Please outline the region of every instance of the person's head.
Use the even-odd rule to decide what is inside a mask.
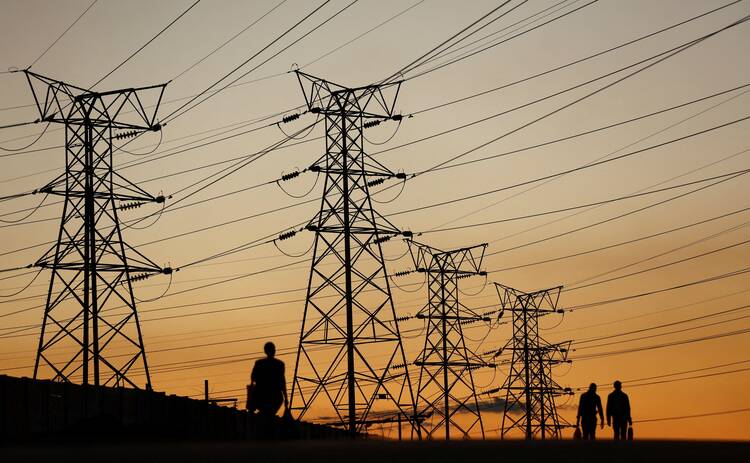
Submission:
[[[615,390],[621,390],[622,386],[621,382],[618,380],[616,380],[613,385]]]
[[[275,355],[276,349],[274,343],[269,341],[269,342],[265,343],[264,347],[264,351],[269,358],[273,358]]]
[[[595,383],[591,383],[588,390],[590,391],[588,392],[596,392],[597,386]]]

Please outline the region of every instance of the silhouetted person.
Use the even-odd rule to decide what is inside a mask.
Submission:
[[[251,413],[257,410],[259,414],[271,417],[277,413],[283,403],[286,411],[288,404],[285,375],[285,366],[283,362],[275,358],[275,345],[271,342],[267,342],[264,346],[264,351],[268,357],[256,360],[251,375],[251,383],[248,389],[248,408]]]
[[[597,421],[596,417],[598,411],[602,429],[604,426],[604,419],[602,406],[600,397],[596,393],[596,383],[591,383],[587,392],[580,395],[576,426],[581,425],[583,439],[594,440],[595,438],[596,425]]]
[[[628,427],[628,425],[632,425],[632,420],[630,412],[629,397],[621,390],[622,386],[620,381],[614,381],[614,390],[608,395],[606,409],[607,424],[613,427],[615,440],[625,440]]]

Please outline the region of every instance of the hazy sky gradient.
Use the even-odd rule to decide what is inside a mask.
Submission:
[[[201,394],[204,377],[216,395],[242,397],[251,364],[271,338],[283,353],[296,348],[310,255],[289,270],[260,272],[293,261],[269,245],[177,272],[166,297],[139,306],[155,389],[180,394]],[[573,258],[510,270],[500,270],[630,240],[748,207],[748,179],[744,176],[667,204],[570,235],[487,257],[484,263],[492,281],[527,290],[577,282],[670,251],[661,256],[598,278],[603,280],[749,240],[750,211],[647,240]],[[696,321],[574,346],[573,364],[556,370],[559,383],[576,388],[596,380],[604,397],[618,378],[631,398],[635,420],[747,408],[748,371],[635,387],[631,380],[748,360],[748,334],[594,359],[575,359],[591,354],[661,344],[750,328],[747,309]],[[517,80],[592,54],[728,3],[705,0],[602,0],[554,23],[403,85],[396,107],[407,114]],[[390,218],[397,225],[416,232],[514,217],[564,208],[750,168],[750,122],[742,123],[564,177],[519,195],[526,187]],[[395,201],[379,206],[384,215],[506,186],[579,166],[606,155],[630,152],[748,116],[749,87],[678,110],[573,140],[414,178]],[[750,82],[750,26],[744,23],[553,116],[469,154],[462,161],[507,152],[642,115]],[[179,77],[175,77],[279,2],[205,0],[95,89],[105,90],[169,82],[160,114],[167,115],[185,101],[169,102],[200,92],[296,22],[318,3],[290,0],[210,58]],[[297,81],[287,70],[313,61],[418,1],[362,1],[242,80],[265,79],[226,90],[166,126],[158,154],[224,131],[217,128],[289,110],[305,103]],[[371,154],[509,109],[615,70],[711,32],[750,13],[750,3],[744,1],[705,18],[585,63],[497,92],[405,119],[394,138],[383,146],[367,144]],[[302,69],[343,85],[362,85],[385,78],[491,9],[497,2],[427,0],[381,28]],[[193,2],[100,1],[33,67],[32,71],[84,87],[95,83]],[[750,304],[747,274],[656,295],[577,311],[542,322],[548,341],[582,340],[648,328]],[[420,236],[419,240],[444,249],[489,242],[488,254],[604,220],[686,191],[690,187],[618,202],[578,213],[572,212]],[[621,74],[450,134],[375,155],[393,171],[417,172],[502,135],[619,78]],[[0,20],[0,69],[29,66],[89,4],[89,0],[63,2],[2,0]],[[319,197],[320,182],[305,199],[293,199],[273,185],[167,213],[150,228],[124,230],[126,240],[134,246]],[[320,204],[316,202],[138,248],[156,262],[177,266],[284,229],[311,218]],[[145,180],[259,151],[284,136],[275,126],[120,171],[152,193],[171,194],[221,169],[222,165],[153,181]],[[747,267],[749,245],[740,246],[643,274],[562,293],[561,306],[570,307],[673,286]],[[0,374],[31,375],[48,276],[44,272],[18,300],[0,302]],[[189,199],[187,203],[281,177],[282,173],[307,167],[325,151],[323,139],[276,151]],[[36,189],[63,171],[63,148],[1,157],[0,195]],[[749,439],[746,413],[697,419],[652,422],[635,425],[638,437]],[[23,74],[0,74],[0,126],[38,117]],[[0,226],[0,253],[54,240],[60,223],[52,220],[30,225]],[[511,330],[505,325],[488,333],[485,326],[466,330],[472,347],[481,352],[504,345]],[[494,289],[478,278],[465,280],[465,303],[473,308],[498,304]],[[295,32],[242,69],[247,70],[349,2],[334,0]],[[477,39],[558,2],[532,0],[478,35]],[[29,144],[42,126],[0,130],[0,146],[11,148]],[[384,248],[391,273],[412,267],[401,240],[391,240]],[[408,293],[393,289],[398,314],[415,313],[425,302],[426,292]],[[47,246],[2,256],[2,269],[34,262]],[[167,276],[135,284],[138,298],[151,299],[166,290]],[[170,364],[237,354],[236,362],[174,370]],[[477,372],[477,383],[485,389],[501,386],[507,370]],[[307,250],[313,235],[304,233],[279,245],[291,255]],[[35,205],[41,198],[37,196],[0,203],[0,215]],[[54,125],[32,149],[62,145],[64,132]],[[388,139],[397,126],[388,122],[365,132],[371,143]],[[311,173],[283,185],[293,194],[305,193],[316,180]],[[150,133],[127,146],[134,153],[149,152],[160,136]],[[200,290],[178,292],[251,271],[260,274]],[[3,295],[29,283],[30,275],[0,281]],[[404,339],[407,357],[414,358],[423,345],[421,336]],[[60,217],[61,207],[43,207],[27,221]],[[748,368],[750,362],[658,380]],[[121,213],[126,221],[157,210],[154,205]],[[577,395],[561,408],[563,416],[574,421]],[[314,121],[311,114],[283,127],[288,133]],[[118,153],[116,164],[150,159]],[[497,429],[499,416],[487,413],[484,428]],[[400,286],[420,281],[413,274],[396,281]],[[419,321],[410,321],[401,330],[419,330]],[[285,354],[290,385],[293,356]],[[399,188],[383,193],[380,200],[393,199]],[[296,288],[292,293],[247,297]],[[573,1],[563,12],[586,3]],[[5,314],[41,304],[14,316]],[[236,339],[224,345],[195,346]],[[307,138],[323,135],[319,126]],[[191,316],[203,311],[237,309]]]

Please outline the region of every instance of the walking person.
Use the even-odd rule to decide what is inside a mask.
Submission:
[[[582,432],[582,438],[586,440],[595,440],[596,427],[597,421],[597,413],[598,413],[602,430],[604,426],[604,419],[602,405],[600,397],[596,394],[597,384],[591,383],[587,392],[580,395],[576,426],[581,426]]]
[[[622,390],[622,383],[618,380],[613,383],[614,390],[608,395],[606,409],[607,425],[613,428],[615,440],[625,440],[628,427],[632,422],[629,399],[627,395]]]
[[[250,384],[247,388],[248,397],[247,404],[248,409],[252,414],[257,410],[259,415],[270,417],[276,415],[283,403],[286,412],[288,408],[288,399],[287,395],[284,363],[280,360],[275,358],[276,347],[272,342],[268,342],[263,346],[266,357],[256,361],[252,370]]]

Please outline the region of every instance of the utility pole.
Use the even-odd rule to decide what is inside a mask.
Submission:
[[[316,233],[291,397],[291,407],[301,419],[312,412],[348,430],[352,437],[367,428],[369,414],[374,411],[390,411],[410,417],[415,415],[416,407],[407,369],[394,369],[394,364],[406,362],[382,250],[381,243],[395,236],[411,236],[389,222],[373,208],[369,188],[391,178],[405,179],[404,174],[396,174],[367,155],[364,150],[363,129],[384,120],[400,120],[401,116],[393,113],[401,82],[347,88],[296,70],[309,112],[325,119],[326,153],[307,170],[323,173],[325,180],[320,210],[305,228]]]
[[[419,412],[420,417],[437,416],[437,421],[424,420],[422,426],[428,438],[438,435],[443,429],[445,439],[450,441],[452,429],[460,433],[462,438],[468,438],[471,432],[479,431],[484,439],[484,430],[472,372],[478,368],[495,366],[482,360],[466,346],[463,331],[463,324],[490,321],[489,317],[478,314],[464,306],[459,300],[459,279],[477,275],[486,276],[486,272],[480,269],[487,244],[446,251],[408,240],[411,255],[417,272],[425,273],[428,281],[428,301],[425,307],[417,313],[416,318],[426,320],[426,330],[424,347],[414,364],[420,367],[417,401],[420,407]]]
[[[552,367],[557,364],[570,362],[567,358],[571,341],[550,344],[539,336],[539,318],[556,313],[564,313],[557,306],[562,286],[528,293],[495,283],[500,300],[500,317],[505,311],[512,314],[513,335],[506,345],[495,354],[496,357],[507,351],[513,352],[508,376],[502,388],[506,393],[500,438],[504,438],[515,430],[520,431],[526,439],[560,439],[563,425],[557,411],[555,398],[561,395],[571,395],[572,391],[557,384],[552,377]]]
[[[79,378],[83,384],[139,387],[134,368],[143,368],[136,374],[145,376],[145,387],[150,390],[151,382],[131,283],[159,273],[171,273],[171,268],[162,268],[126,243],[122,237],[118,210],[133,208],[145,203],[164,203],[164,196],[153,196],[115,172],[112,160],[114,140],[135,136],[145,131],[157,131],[161,129],[155,118],[166,85],[95,92],[25,70],[41,120],[65,125],[65,172],[37,192],[64,197],[63,212],[56,244],[35,262],[35,267],[52,270],[34,369],[34,378],[47,374],[55,381],[70,382]]]

